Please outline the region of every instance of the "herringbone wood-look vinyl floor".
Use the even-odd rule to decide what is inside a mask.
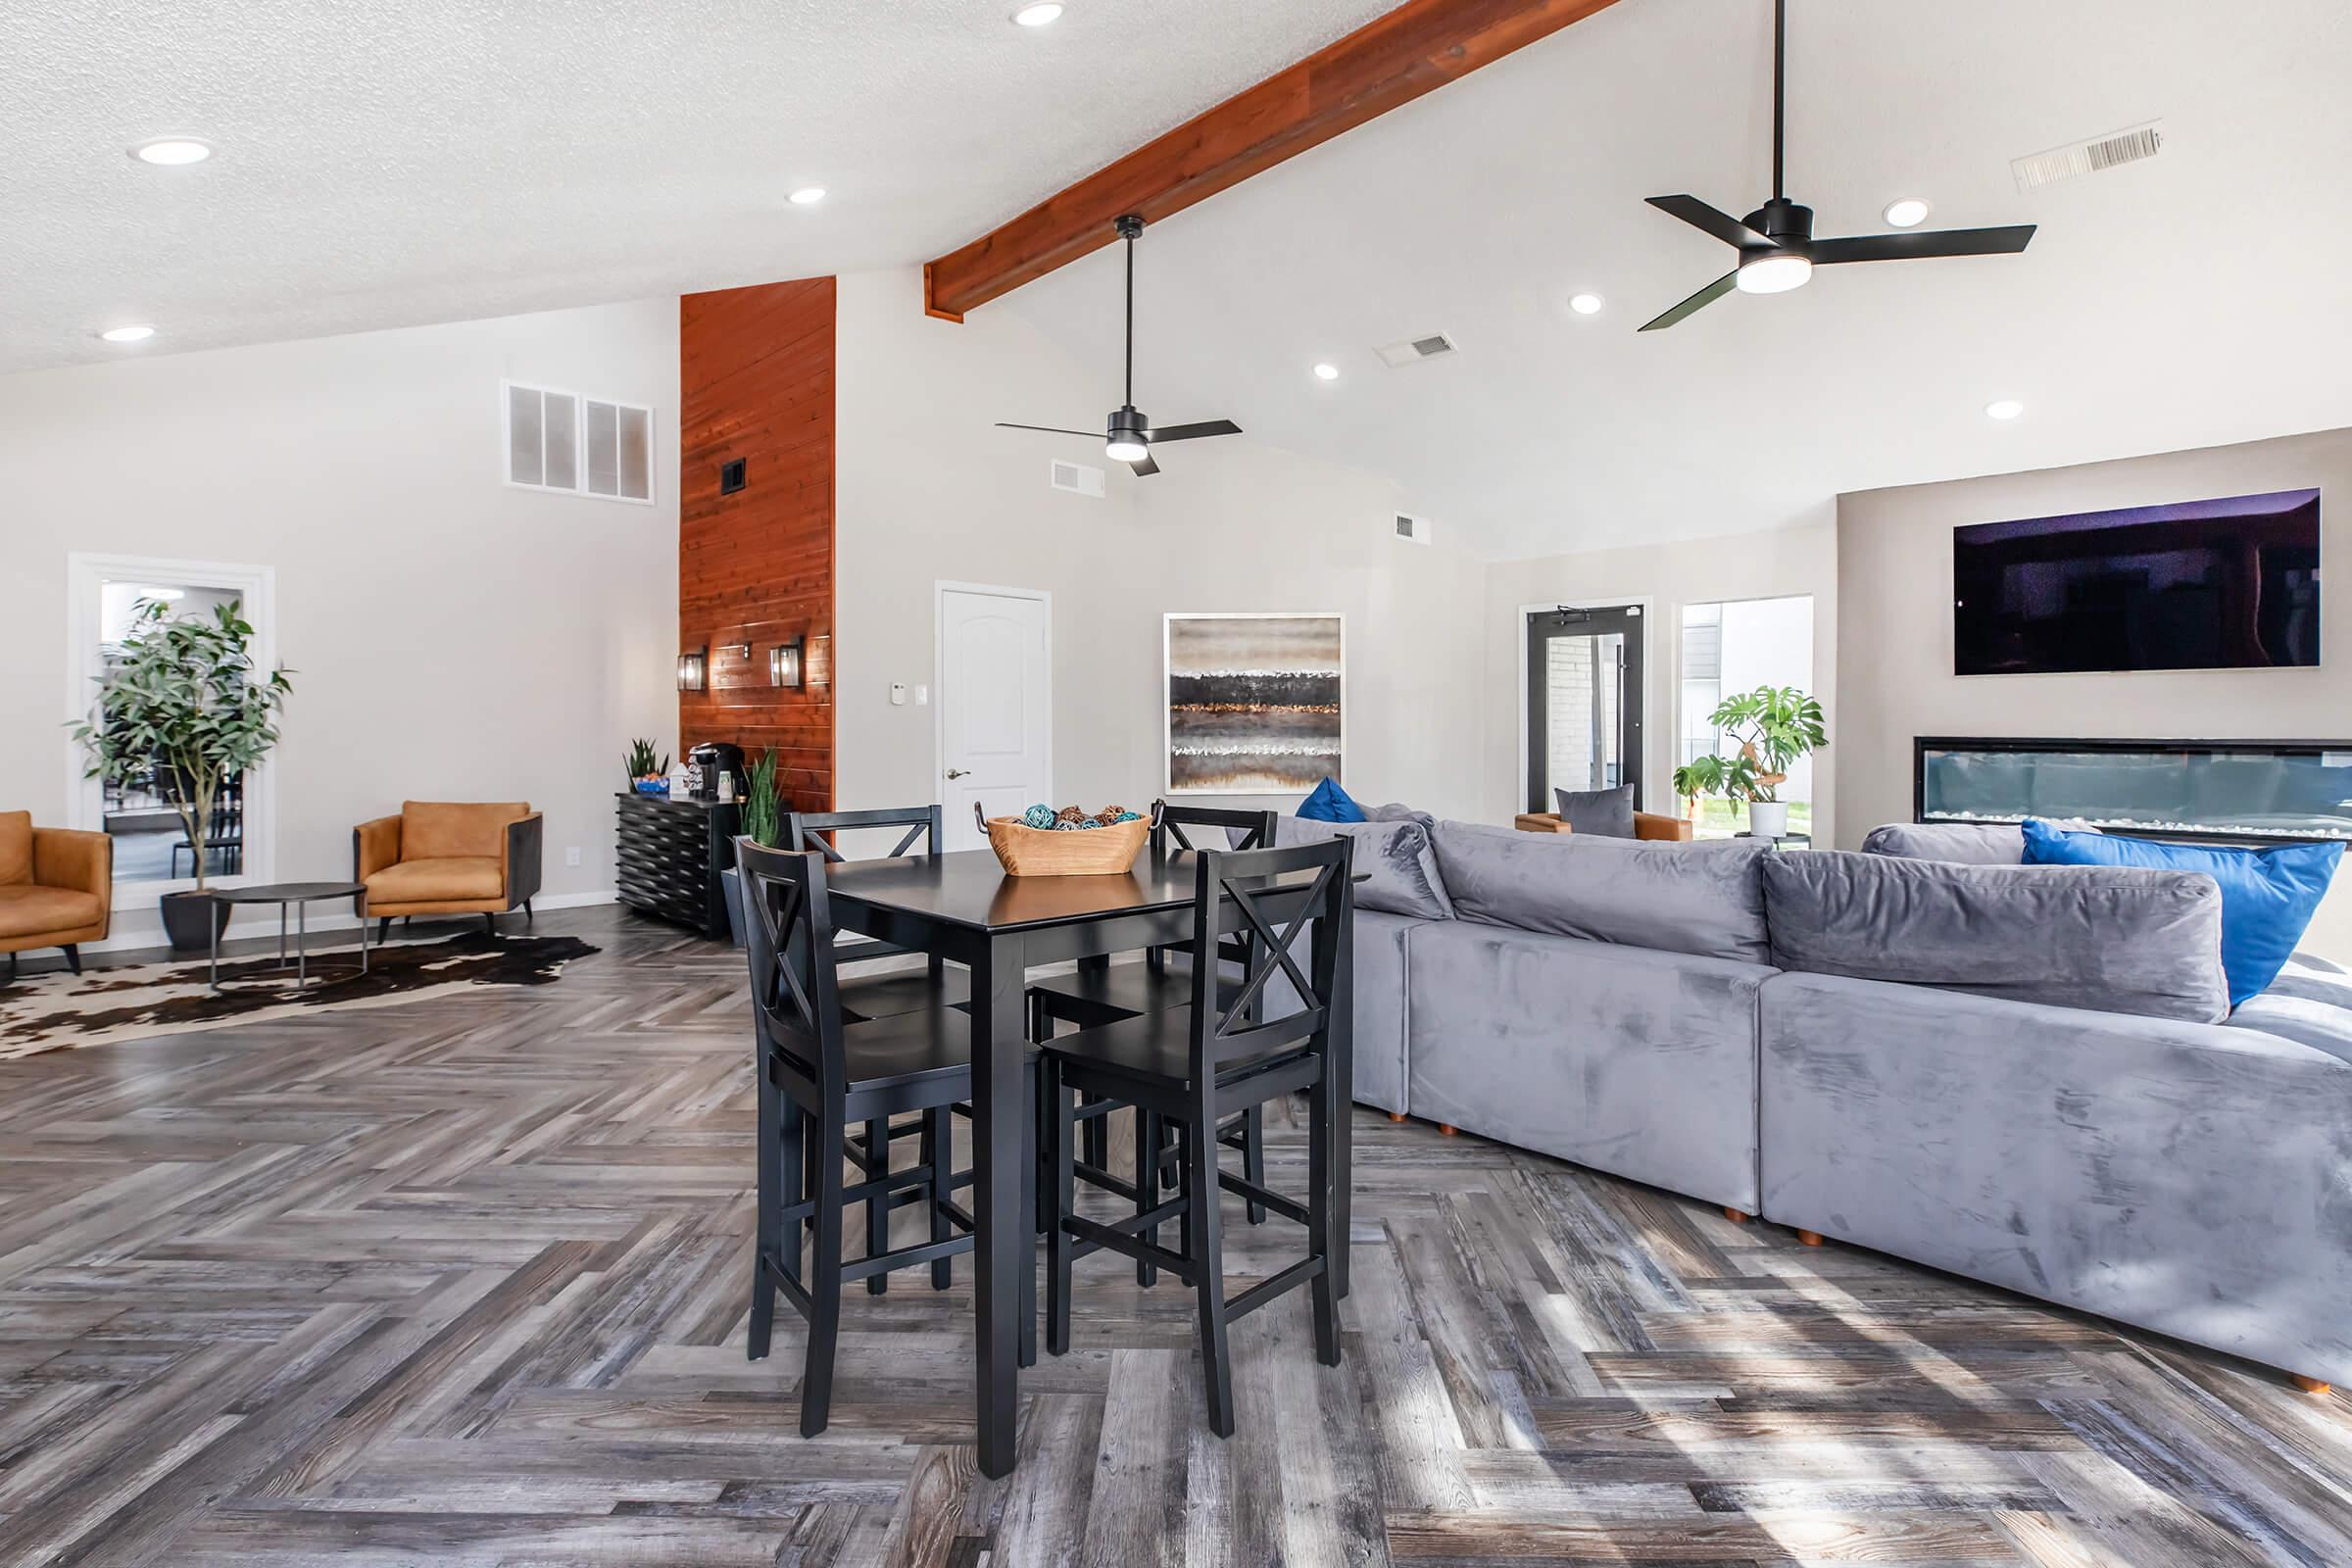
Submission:
[[[917,1271],[847,1296],[833,1426],[814,1443],[794,1435],[799,1340],[785,1311],[772,1360],[744,1360],[753,1117],[742,963],[734,953],[602,909],[542,919],[604,947],[555,983],[76,1051],[0,1065],[0,1564],[1204,1564],[1448,1563],[2218,1565],[2352,1563],[2352,1408],[2290,1392],[2273,1376],[1849,1249],[1805,1250],[1787,1232],[1516,1151],[1359,1112],[1353,1275],[1342,1368],[1316,1367],[1300,1295],[1236,1326],[1240,1433],[1226,1444],[1205,1433],[1186,1293],[1140,1289],[1115,1258],[1082,1261],[1074,1350],[1025,1376],[1022,1463],[1006,1481],[980,1482],[970,1461],[969,1261],[943,1295]],[[1245,1227],[1229,1220],[1231,1288],[1279,1266],[1298,1244],[1291,1226]],[[1276,1184],[1303,1172],[1303,1127],[1270,1131]]]

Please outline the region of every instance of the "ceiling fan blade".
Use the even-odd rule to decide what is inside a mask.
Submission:
[[[1739,272],[1735,270],[1702,288],[1642,326],[1641,332],[1670,327],[1735,289]]]
[[[1037,431],[1084,437],[1090,439],[1101,440],[1104,437],[1102,430],[1089,431],[1074,430],[1058,427],[1051,427],[997,421],[997,427]]]
[[[1816,265],[1984,255],[2012,254],[2025,251],[2037,225],[2024,224],[2001,227],[1899,233],[1828,239],[1814,242],[1809,254]]]
[[[1138,477],[1159,473],[1160,468],[1148,453],[1144,458],[1131,462],[1129,466]]]
[[[1646,198],[1649,204],[1694,226],[1727,243],[1743,249],[1773,246],[1774,241],[1732,217],[1690,195],[1671,195]]]
[[[1150,433],[1150,439],[1154,443],[1226,435],[1235,435],[1243,433],[1240,426],[1229,420],[1220,419],[1153,429]]]

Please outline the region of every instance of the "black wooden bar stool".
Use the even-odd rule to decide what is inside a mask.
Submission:
[[[1188,940],[1147,950],[1141,963],[1082,965],[1077,973],[1040,982],[1030,989],[1031,1039],[1043,1043],[1062,1024],[1090,1028],[1191,1004],[1193,943]],[[1140,1211],[1158,1203],[1157,1190],[1175,1185],[1180,1155],[1169,1128],[1139,1109],[1133,1180],[1109,1170],[1105,1121],[1118,1102],[1105,1099],[1082,1100],[1077,1112],[1084,1137],[1075,1167],[1077,1178],[1130,1200]],[[1176,806],[1158,801],[1153,808],[1151,852],[1157,858],[1179,851],[1271,849],[1275,841],[1278,812]],[[1253,1104],[1217,1130],[1217,1142],[1242,1152],[1247,1177],[1263,1182],[1263,1108]],[[1251,939],[1247,933],[1228,939],[1221,957],[1247,968]],[[1263,1222],[1265,1208],[1252,1200],[1245,1213],[1251,1224]],[[1138,1283],[1153,1284],[1153,1266],[1138,1261]],[[1146,1173],[1156,1155],[1160,1179],[1155,1187]],[[1229,1000],[1239,986],[1221,979],[1221,999]],[[1188,829],[1216,831],[1197,842]]]
[[[969,1018],[964,1011],[946,1004],[845,1022],[821,855],[768,849],[738,839],[758,1058],[758,1230],[748,1349],[755,1361],[769,1353],[775,1295],[780,1293],[808,1322],[800,1431],[813,1437],[827,1425],[842,1284],[931,1263],[935,1289],[948,1285],[951,1257],[974,1246],[973,1217],[952,1196],[972,1179],[953,1169],[952,1112],[971,1096]],[[894,1250],[887,1245],[889,1213],[919,1204],[929,1216],[928,1240]],[[843,1259],[844,1211],[851,1203],[865,1203],[870,1227],[866,1257]],[[902,1137],[920,1137],[918,1163],[892,1171],[891,1146]],[[856,1166],[859,1181],[845,1181],[844,1163]]]
[[[1235,1430],[1227,1324],[1295,1288],[1311,1287],[1317,1360],[1339,1363],[1332,1236],[1336,1207],[1334,1152],[1341,1074],[1333,1069],[1333,999],[1349,985],[1351,839],[1342,837],[1293,848],[1200,855],[1192,952],[1224,954],[1229,940],[1248,935],[1250,959],[1231,996],[1221,998],[1214,963],[1193,966],[1190,1004],[1132,1015],[1045,1043],[1047,1119],[1045,1134],[1055,1218],[1049,1237],[1048,1348],[1058,1356],[1069,1346],[1071,1268],[1075,1257],[1105,1248],[1179,1277],[1196,1291],[1211,1430],[1223,1438]],[[1071,1093],[1123,1104],[1177,1130],[1182,1168],[1179,1195],[1166,1202],[1139,1200],[1134,1216],[1107,1226],[1074,1212],[1077,1126]],[[1303,1202],[1272,1191],[1257,1177],[1221,1170],[1216,1133],[1236,1113],[1300,1090],[1310,1091],[1308,1187]],[[1224,1296],[1219,1198],[1227,1190],[1307,1229],[1306,1256],[1229,1300]],[[1295,987],[1302,1008],[1271,1021],[1259,1021],[1257,1001],[1277,972]],[[1169,1220],[1182,1220],[1180,1250],[1171,1252],[1152,1239]],[[1311,921],[1307,970],[1301,972],[1293,946]],[[1287,876],[1303,886],[1276,885],[1269,880]],[[1156,1200],[1148,1177],[1137,1184]]]

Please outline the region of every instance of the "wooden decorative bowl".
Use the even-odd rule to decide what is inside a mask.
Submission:
[[[1069,831],[1044,830],[1031,827],[1017,817],[982,818],[990,845],[1008,875],[1088,875],[1120,874],[1130,870],[1148,841],[1151,825],[1148,815],[1110,826]]]

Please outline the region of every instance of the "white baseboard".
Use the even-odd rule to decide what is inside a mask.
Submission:
[[[115,910],[110,936],[101,942],[79,944],[82,952],[107,953],[158,948],[166,945],[160,914],[151,904],[139,911]],[[581,892],[536,895],[532,901],[533,909],[562,909],[613,904],[617,895],[612,889],[600,889]],[[356,930],[360,921],[340,899],[332,912],[312,908],[306,926],[311,933]],[[233,916],[226,936],[229,941],[274,934],[273,923],[268,920],[269,905],[251,906],[264,917],[257,927],[249,914],[243,923]],[[432,918],[472,919],[470,915],[433,916]]]

